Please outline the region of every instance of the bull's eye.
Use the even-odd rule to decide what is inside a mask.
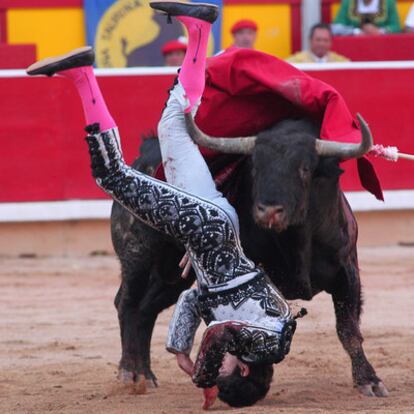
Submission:
[[[304,180],[308,179],[310,175],[310,168],[305,166],[301,166],[303,167],[300,167],[299,172],[301,179]]]

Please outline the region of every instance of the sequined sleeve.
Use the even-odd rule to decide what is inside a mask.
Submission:
[[[176,353],[190,354],[193,344],[196,332],[201,320],[197,306],[197,289],[190,289],[181,293],[176,305],[169,327],[166,348],[169,352]]]

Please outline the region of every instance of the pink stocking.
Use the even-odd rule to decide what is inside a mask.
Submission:
[[[211,24],[202,20],[186,16],[177,16],[177,19],[185,25],[188,31],[189,39],[188,47],[185,56],[178,78],[186,93],[186,96],[189,101],[190,105],[184,112],[189,113],[201,97],[204,90],[205,82],[205,73],[207,50],[208,41],[211,28]]]
[[[101,131],[105,131],[110,129],[116,127],[115,123],[109,112],[104,100],[95,76],[93,70],[93,66],[83,66],[76,68],[70,69],[58,72],[58,74],[72,80],[77,89],[81,99],[87,125],[99,123]]]

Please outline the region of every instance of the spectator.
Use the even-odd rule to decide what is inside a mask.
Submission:
[[[161,51],[164,57],[164,66],[181,66],[184,58],[187,47],[186,43],[180,38],[177,40],[173,40],[169,41],[163,45]]]
[[[330,26],[328,24],[320,23],[315,25],[311,28],[309,37],[310,43],[310,51],[303,51],[296,53],[287,59],[288,62],[293,63],[316,63],[339,62],[349,61],[349,59],[330,50],[332,45],[332,34]]]
[[[233,47],[253,49],[256,41],[258,26],[254,21],[245,19],[246,20],[241,20],[237,22],[232,26],[231,31],[233,38]]]
[[[414,31],[414,4],[413,4],[410,9],[405,22],[404,32],[409,33],[413,33]]]
[[[357,35],[361,34],[370,35],[377,35],[389,33],[396,33],[400,32],[400,23],[395,0],[342,0],[339,12],[332,26],[333,35]]]

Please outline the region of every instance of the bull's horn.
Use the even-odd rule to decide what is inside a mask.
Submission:
[[[193,116],[188,112],[185,116],[187,131],[195,143],[199,145],[219,152],[233,154],[252,154],[256,140],[255,136],[232,138],[216,137],[212,137],[205,134],[199,129],[195,123]]]
[[[361,126],[361,130],[362,138],[360,144],[348,143],[343,143],[316,139],[316,149],[317,153],[321,156],[334,156],[343,159],[359,158],[366,154],[366,153],[370,151],[373,145],[373,137],[368,125],[361,115],[357,113],[357,117],[359,121]]]

